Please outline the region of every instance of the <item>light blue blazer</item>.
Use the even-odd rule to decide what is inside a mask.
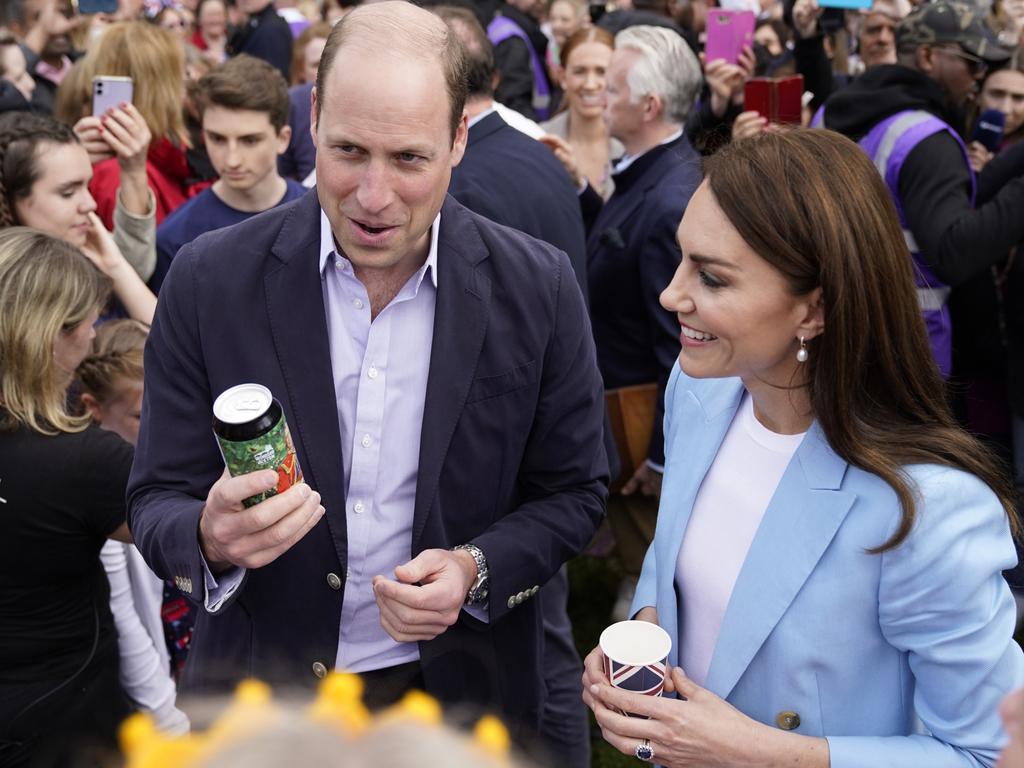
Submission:
[[[784,712],[800,715],[796,733],[828,738],[832,768],[934,768],[993,765],[1006,739],[996,714],[1002,695],[1024,684],[1024,655],[1012,639],[1015,617],[1014,601],[1001,572],[1017,562],[1006,516],[995,495],[979,479],[961,471],[924,464],[905,468],[919,491],[916,526],[902,545],[881,555],[865,552],[887,540],[897,527],[900,511],[896,495],[881,478],[851,466],[832,450],[815,422],[787,468],[759,526],[729,601],[705,686],[755,720],[773,725],[787,721]],[[656,536],[646,556],[631,614],[646,606],[656,606],[660,624],[674,638],[670,662],[677,665],[679,599],[674,584],[678,554],[696,495],[738,408],[744,389],[739,379],[692,380],[675,367],[666,392],[666,469]]]

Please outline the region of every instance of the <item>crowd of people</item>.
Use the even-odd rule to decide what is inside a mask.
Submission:
[[[851,10],[801,0],[625,0],[604,5],[574,0],[10,0],[0,17],[0,766],[89,766],[115,763],[117,724],[140,709],[167,735],[190,731],[188,695],[217,695],[250,676],[289,690],[310,688],[334,669],[358,673],[376,711],[421,688],[458,713],[496,712],[538,764],[590,766],[593,725],[623,755],[668,766],[1024,766],[1024,654],[1015,638],[1024,605],[1021,536],[1024,483],[1024,80],[1024,2],[873,0]],[[672,637],[663,697],[613,687],[600,647],[580,659],[568,614],[568,561],[582,553],[615,559],[623,575],[608,619],[656,622]],[[301,470],[298,484],[253,504],[278,482],[277,471],[230,475],[210,424],[218,395],[246,382],[264,385],[280,405]],[[728,25],[732,54],[708,60]]]

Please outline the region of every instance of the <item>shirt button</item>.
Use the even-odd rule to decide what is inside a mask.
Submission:
[[[351,568],[349,567],[347,568],[346,569],[346,579],[351,579]]]
[[[327,574],[327,582],[330,588],[334,590],[341,590],[342,582],[339,576],[332,572]]]
[[[344,267],[344,262],[340,259],[335,262],[336,268],[343,269]]]
[[[357,309],[362,309],[364,306],[363,300],[357,298],[353,300],[353,306]]]
[[[358,501],[353,505],[353,509],[357,514],[361,514],[364,510],[364,505],[362,501]]]
[[[378,375],[378,370],[374,367],[370,367],[367,374],[370,379],[376,379]]]
[[[317,677],[322,679],[326,676],[327,670],[326,666],[322,662],[317,661],[312,664],[312,668],[313,674]]]
[[[369,448],[372,444],[372,438],[368,435],[364,435],[361,440],[361,445],[365,448]]]

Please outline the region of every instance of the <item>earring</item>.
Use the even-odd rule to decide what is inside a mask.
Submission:
[[[796,358],[799,363],[803,363],[807,361],[808,357],[808,353],[805,342],[805,337],[801,336],[800,339],[800,346],[796,354]]]

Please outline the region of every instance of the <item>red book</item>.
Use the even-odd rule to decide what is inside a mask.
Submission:
[[[804,88],[804,82],[802,74],[779,78],[752,78],[745,83],[744,105],[745,111],[755,111],[772,123],[800,125],[802,114],[802,100]]]

